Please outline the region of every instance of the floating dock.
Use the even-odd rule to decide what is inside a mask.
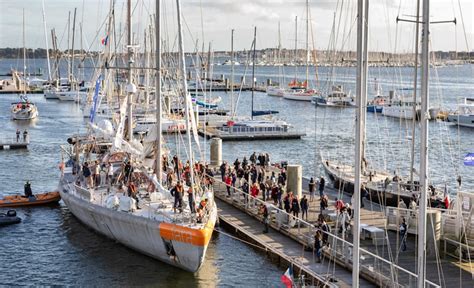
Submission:
[[[8,149],[12,150],[19,149],[28,149],[28,145],[30,144],[28,139],[25,141],[24,142],[21,138],[18,142],[15,138],[0,138],[0,150]]]
[[[239,236],[265,250],[268,256],[283,265],[293,265],[295,278],[299,273],[305,275],[306,282],[317,286],[338,287],[350,287],[352,283],[352,235],[349,231],[346,236],[340,235],[335,227],[337,216],[333,208],[335,197],[342,198],[345,203],[350,202],[350,196],[327,186],[324,191],[330,198],[329,208],[323,212],[332,230],[328,240],[331,246],[324,250],[322,263],[316,263],[313,248],[316,218],[319,214],[319,196],[315,196],[315,201],[309,203],[309,214],[306,222],[299,218],[297,220],[282,210],[273,205],[273,201],[263,201],[261,194],[254,198],[238,189],[230,188],[231,196],[227,196],[226,185],[217,176],[214,185],[214,191],[219,209],[219,220]],[[360,275],[360,287],[380,286],[378,287],[413,286],[417,284],[416,261],[416,235],[409,235],[407,239],[407,251],[400,251],[399,231],[389,231],[385,208],[377,204],[364,200],[366,208],[361,208]],[[444,286],[448,284],[459,288],[464,283],[473,283],[472,268],[443,252],[442,247],[438,247],[440,252],[440,259],[427,262],[426,285],[432,287]],[[262,217],[258,211],[258,206],[264,202],[269,208],[269,233],[263,233]],[[445,277],[441,281],[437,274],[441,268]],[[308,179],[303,179],[301,187],[308,187]],[[303,195],[309,195],[308,191],[303,191]]]
[[[220,130],[214,127],[208,127],[205,129],[198,129],[198,134],[203,137],[207,139],[216,138],[220,138],[224,141],[242,141],[265,140],[283,140],[300,139],[307,134],[302,133],[287,131],[289,132],[277,131],[271,131],[249,132],[241,132],[243,133],[235,132],[228,132]]]

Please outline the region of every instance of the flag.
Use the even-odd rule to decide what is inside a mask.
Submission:
[[[102,38],[101,43],[105,46],[106,46],[108,42],[108,36],[109,38],[108,34],[105,38]]]
[[[293,272],[291,267],[291,265],[281,277],[281,280],[284,285],[288,288],[294,287],[293,286]]]
[[[474,153],[468,153],[464,158],[464,165],[469,166],[474,166]]]
[[[96,110],[98,105],[98,101],[99,95],[100,85],[102,77],[100,74],[98,78],[96,81],[95,89],[93,99],[93,104],[90,111],[90,123],[94,123],[94,121]]]

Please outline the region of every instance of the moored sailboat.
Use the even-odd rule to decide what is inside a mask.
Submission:
[[[15,102],[11,104],[11,116],[13,120],[31,120],[35,118],[39,115],[37,106],[33,102],[29,101],[26,95],[26,86],[27,88],[26,79],[26,61],[25,26],[25,20],[24,9],[23,12],[23,72],[21,84],[23,89],[23,93],[20,97],[20,101]]]
[[[142,143],[133,140],[132,121],[128,121],[128,137],[124,137],[125,109],[121,110],[121,119],[119,125],[114,132],[111,123],[91,123],[90,135],[72,137],[67,141],[72,145],[64,151],[72,151],[59,185],[61,196],[71,212],[82,222],[98,232],[139,252],[169,264],[191,272],[197,271],[203,263],[217,217],[217,210],[211,191],[207,191],[199,180],[199,173],[195,172],[192,165],[186,167],[184,176],[186,183],[178,182],[172,192],[162,184],[163,174],[173,171],[174,167],[163,166],[161,131],[162,127],[161,106],[161,69],[157,69],[156,77],[157,125]],[[190,143],[191,136],[190,122],[195,126],[195,121],[188,121],[193,115],[190,96],[187,92],[185,79],[182,79],[184,89],[180,89],[184,95],[186,106],[186,130],[189,141],[189,163],[194,163]],[[181,19],[181,4],[177,1],[180,60],[180,72],[185,71]],[[131,73],[133,61],[128,61],[129,76],[127,86],[128,120],[132,114],[131,96],[136,90]],[[161,55],[160,10],[160,1],[157,1],[156,26],[156,45],[157,55]],[[129,60],[133,59],[131,28],[131,1],[128,0],[128,50]],[[150,163],[149,159],[145,158],[143,146],[148,144],[155,145],[155,163]],[[92,171],[100,170],[107,167],[107,179],[92,179]],[[156,66],[161,68],[161,57],[156,57]],[[186,200],[191,205],[182,205]],[[81,160],[85,160],[81,170]],[[181,198],[176,195],[187,194]],[[183,193],[186,186],[188,193]]]

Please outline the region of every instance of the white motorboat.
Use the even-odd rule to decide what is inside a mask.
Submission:
[[[266,92],[268,96],[284,97],[283,96],[284,92],[285,94],[285,89],[277,86],[269,86],[266,88]]]
[[[454,123],[460,126],[474,128],[474,98],[465,98],[463,103],[458,105],[458,110],[454,113],[449,114],[446,121]]]
[[[331,91],[326,97],[320,96],[322,95],[312,97],[311,102],[317,106],[340,107],[355,107],[355,98],[350,92],[348,93],[345,92],[342,86],[333,86]]]
[[[398,101],[393,101],[389,104],[384,106],[382,111],[382,115],[390,117],[405,119],[410,120],[414,119],[419,119],[420,111],[420,104],[416,103],[411,100],[406,100],[402,99]],[[415,110],[414,108],[415,105]]]

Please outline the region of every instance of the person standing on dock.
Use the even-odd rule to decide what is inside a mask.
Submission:
[[[23,142],[27,142],[28,136],[28,131],[25,129],[23,133]]]
[[[314,241],[314,250],[316,254],[316,263],[321,263],[322,241],[321,231],[319,229],[317,230],[316,231]]]
[[[282,196],[284,192],[283,187],[282,185],[278,185],[277,194],[278,205],[279,209],[282,209]]]
[[[257,159],[256,152],[253,152],[253,153],[250,157],[249,159],[252,164],[256,164]]]
[[[319,191],[320,197],[323,197],[325,185],[325,181],[324,177],[321,177],[319,183]]]
[[[220,170],[222,181],[225,182],[226,167],[226,163],[227,162],[223,161],[219,168]]]
[[[20,131],[18,128],[16,131],[16,141],[18,144],[20,137]]]
[[[265,162],[264,160],[265,169],[269,167],[270,165],[270,157],[268,153],[265,153]]]
[[[241,188],[244,194],[244,199],[246,205],[248,202],[249,186],[248,182],[245,179],[244,182]]]
[[[311,203],[314,199],[315,187],[315,182],[312,176],[309,182],[308,187],[308,188],[310,196],[309,202],[310,201]]]
[[[291,203],[291,210],[293,214],[294,217],[299,218],[299,214],[300,210],[299,202],[297,196],[293,196]]]
[[[308,198],[307,200],[306,195],[304,195],[300,202],[301,209],[302,213],[302,219],[304,220],[308,220],[308,209],[309,207],[308,202]],[[306,215],[306,219],[305,217]]]
[[[401,240],[401,247],[402,251],[406,251],[406,246],[407,230],[407,226],[406,221],[404,217],[402,217],[402,222],[400,225],[399,229]]]
[[[326,194],[324,194],[323,197],[320,198],[320,212],[321,212],[329,207],[329,200]]]
[[[284,211],[285,209],[286,213],[290,213],[290,203],[291,205],[290,200],[291,200],[290,197],[289,193],[284,197],[283,201],[284,207]]]
[[[224,179],[226,186],[227,192],[227,196],[230,197],[231,195],[230,189],[232,184],[232,177],[228,174],[227,174]]]
[[[321,230],[322,230],[322,237],[323,245],[329,246],[328,237],[329,239],[329,233],[331,233],[331,229],[330,227],[325,220],[324,216],[323,214],[319,214],[318,219],[318,225]]]
[[[262,200],[265,202],[267,199],[267,188],[264,182],[263,181],[259,183],[259,189],[262,194]]]

